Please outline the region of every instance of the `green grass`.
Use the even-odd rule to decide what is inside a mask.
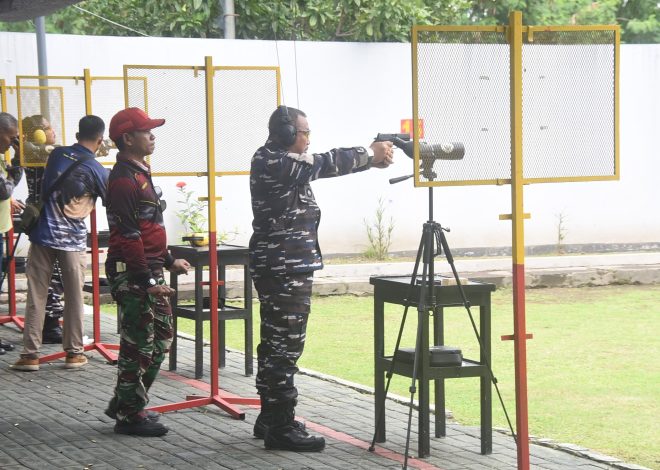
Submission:
[[[581,445],[635,463],[653,468],[660,468],[660,392],[660,339],[660,286],[612,286],[592,288],[528,290],[526,296],[527,331],[535,336],[527,343],[529,422],[530,434]],[[314,297],[305,352],[298,365],[373,387],[373,299],[369,297]],[[513,341],[500,341],[500,336],[513,333],[511,289],[494,292],[492,311],[492,363],[506,405],[515,426],[515,405]],[[475,425],[479,422],[479,379],[447,380],[447,405],[458,422]],[[478,346],[464,308],[452,308],[445,312],[445,343],[462,348],[464,357],[478,358]],[[386,304],[386,353],[392,350],[400,322],[403,307]],[[227,322],[228,346],[243,350],[242,322]],[[402,346],[414,346],[416,311],[410,310]],[[391,393],[409,396],[410,379],[396,376],[391,385]],[[494,394],[493,409],[495,426],[506,427],[504,414]],[[192,322],[180,320],[180,330],[192,333]],[[255,303],[255,324],[258,325],[258,304]],[[258,327],[255,325],[255,346],[258,342]],[[301,390],[303,396],[314,391]],[[478,308],[473,313],[478,323]]]

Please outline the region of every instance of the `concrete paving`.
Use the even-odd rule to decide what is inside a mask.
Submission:
[[[375,452],[367,452],[374,428],[374,398],[370,389],[311,372],[302,372],[296,380],[302,395],[297,411],[311,431],[326,438],[327,446],[323,452],[310,454],[264,450],[263,442],[252,437],[252,427],[258,413],[256,408],[245,407],[245,421],[233,419],[216,405],[167,413],[161,420],[172,429],[166,436],[158,438],[139,438],[113,434],[113,421],[102,414],[116,379],[116,368],[106,362],[100,354],[91,351],[89,364],[79,370],[64,370],[61,360],[43,364],[38,372],[17,372],[8,367],[18,356],[18,350],[0,356],[0,399],[4,403],[0,419],[0,468],[7,470],[56,468],[61,469],[163,469],[372,469],[402,468],[409,406],[391,398],[387,405],[387,442],[378,445]],[[409,458],[408,468],[453,470],[516,469],[516,448],[512,437],[502,432],[493,432],[493,454],[480,455],[479,429],[449,422],[446,437],[431,439],[431,456],[423,459]],[[180,340],[178,371],[163,371],[151,391],[151,406],[182,402],[190,394],[209,396],[209,347],[205,348],[205,378],[194,381],[193,341]],[[531,444],[531,469],[639,469],[643,468],[575,446],[545,440],[544,445]],[[220,370],[220,387],[225,391],[244,397],[255,397],[254,378],[244,376],[243,353],[229,350],[226,368]],[[111,344],[117,342],[115,317],[101,314],[101,340]],[[1,338],[20,345],[21,335],[16,327],[8,324],[0,327]],[[416,413],[413,414],[410,454],[414,457],[416,450]],[[86,314],[86,332],[92,337],[92,315]],[[59,351],[58,345],[44,345],[43,353]]]

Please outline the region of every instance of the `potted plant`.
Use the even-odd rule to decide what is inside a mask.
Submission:
[[[182,181],[176,184],[179,194],[179,198],[178,203],[181,208],[176,214],[185,230],[184,241],[188,241],[194,246],[205,246],[209,244],[205,213],[206,209],[206,201],[201,201],[195,196],[194,191],[187,189],[187,184]]]

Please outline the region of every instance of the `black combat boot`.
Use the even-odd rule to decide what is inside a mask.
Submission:
[[[42,338],[42,344],[62,344],[62,329],[60,325],[59,318],[46,315],[44,323]]]
[[[253,429],[253,436],[259,439],[263,439],[265,435],[267,428],[272,424],[272,420],[273,406],[268,404],[263,397],[260,398],[261,404],[261,410],[258,416]],[[305,423],[300,421],[294,420],[294,425],[302,430],[305,430]]]
[[[105,415],[113,419],[117,420],[117,399],[115,395],[111,400],[108,406],[104,412]],[[151,421],[155,422],[159,421],[160,417],[160,413],[155,411],[149,410],[141,410],[145,418]]]
[[[132,435],[146,437],[157,437],[165,435],[169,430],[168,428],[159,422],[152,421],[144,417],[142,420],[133,422],[125,422],[117,421],[114,428],[114,433],[121,434]]]
[[[147,417],[147,413],[143,410],[134,415],[127,417],[127,421],[121,421],[117,420],[113,431],[118,434],[135,435],[145,437],[158,437],[166,434],[170,430],[162,424]]]
[[[323,450],[325,446],[325,442],[324,438],[315,436],[310,436],[304,428],[297,426],[294,419],[295,415],[295,405],[296,401],[294,400],[272,406],[272,424],[267,428],[264,439],[265,449],[288,450],[298,452],[318,452]]]

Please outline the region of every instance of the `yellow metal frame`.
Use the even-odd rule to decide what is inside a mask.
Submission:
[[[126,84],[124,77],[115,77],[107,75],[100,75],[96,77],[89,76],[89,98],[90,96],[89,110],[86,114],[93,114],[92,110],[91,97],[93,96],[92,91],[92,86],[95,81],[121,81]],[[146,94],[147,86],[147,77],[128,77],[129,80],[142,80],[144,84],[144,89]],[[104,166],[112,166],[116,163],[112,161],[107,161],[103,162],[98,162]],[[87,89],[85,92],[85,101],[87,101]],[[126,101],[124,98],[124,104]],[[107,123],[108,125],[111,123]]]
[[[412,91],[413,113],[413,136],[414,162],[414,183],[416,187],[445,186],[488,185],[502,185],[511,183],[511,179],[464,180],[446,182],[430,181],[421,181],[420,176],[419,137],[420,132],[419,125],[419,118],[418,83],[419,79],[418,74],[418,59],[417,55],[418,45],[418,32],[425,31],[457,31],[480,32],[494,32],[503,33],[507,31],[508,27],[504,26],[461,26],[445,25],[441,26],[423,25],[414,25],[412,28],[412,39],[411,43],[412,51]]]
[[[128,96],[128,80],[136,78],[143,79],[144,81],[144,109],[145,113],[149,114],[148,105],[147,82],[147,77],[128,77],[128,69],[166,70],[192,70],[195,74],[196,78],[198,71],[205,70],[205,67],[195,66],[165,65],[151,65],[125,64],[123,67],[124,92],[125,108],[129,107]]]
[[[17,115],[19,130],[19,135],[23,136],[22,122],[23,118],[22,111],[20,90],[52,90],[59,91],[60,95],[60,126],[62,142],[66,142],[65,116],[64,103],[65,98],[64,87],[60,86],[47,86],[21,85],[21,80],[73,79],[77,82],[85,79],[80,77],[30,76],[16,76],[16,86],[15,86],[17,101]],[[24,162],[23,146],[21,146],[19,155],[21,166],[32,167],[45,167],[45,163],[36,164]]]
[[[529,457],[527,386],[527,361],[526,342],[528,338],[526,330],[524,264],[524,220],[530,218],[529,214],[524,212],[523,195],[525,183],[619,180],[619,103],[620,31],[618,26],[554,26],[550,27],[522,26],[522,12],[515,11],[510,13],[508,26],[490,27],[466,26],[416,26],[412,28],[413,114],[413,128],[415,171],[415,186],[448,186],[490,184],[511,184],[511,214],[500,214],[500,220],[512,220],[513,301],[515,377],[516,399],[517,465],[518,470],[529,470]],[[418,89],[418,35],[419,31],[470,31],[505,32],[509,43],[510,63],[510,101],[511,179],[459,181],[446,182],[438,181],[420,181]],[[524,178],[523,139],[522,55],[524,34],[528,42],[534,42],[534,33],[539,31],[614,31],[614,175],[599,176],[542,178]]]
[[[0,79],[0,111],[7,112],[7,97],[6,93],[7,87],[4,79]],[[10,155],[8,149],[3,156],[7,164],[11,163],[10,162]]]
[[[83,76],[17,76],[16,80],[17,84],[15,87],[8,87],[17,90],[17,105],[19,125],[19,132],[22,136],[22,115],[20,99],[20,89],[35,89],[58,90],[60,94],[61,130],[62,141],[66,143],[66,131],[64,123],[65,115],[65,107],[64,86],[25,86],[21,85],[21,81],[32,80],[73,80],[77,86],[82,80],[84,86],[85,108],[85,113],[88,115],[93,113],[93,95],[91,87],[94,81],[117,81],[121,80],[126,83],[123,76],[92,76],[89,69],[84,69]],[[146,77],[129,77],[129,80],[142,80],[144,83],[145,97],[146,95]],[[40,167],[46,165],[30,163],[28,166]],[[101,162],[105,166],[111,166],[114,162]],[[21,153],[21,164],[25,163]]]
[[[66,142],[66,134],[64,122],[64,118],[65,114],[64,109],[64,91],[63,87],[53,87],[49,86],[45,87],[25,86],[20,85],[22,80],[73,80],[77,86],[78,82],[86,80],[84,76],[66,76],[32,75],[34,76],[25,75],[25,76],[16,76],[17,100],[17,112],[19,116],[19,122],[21,121],[22,117],[20,98],[20,89],[23,88],[60,89],[61,91],[60,109],[62,118],[61,127],[62,142]],[[21,163],[23,163],[23,157],[21,153]],[[38,166],[45,166],[43,165],[35,165]]]
[[[534,32],[610,31],[614,31],[614,130],[614,171],[613,175],[566,177],[534,178],[521,178],[522,184],[561,182],[582,182],[620,180],[620,170],[619,101],[620,53],[620,27],[615,25],[546,26],[521,26],[512,32],[512,26],[450,26],[415,25],[412,29],[412,100],[413,104],[414,174],[415,187],[446,186],[497,185],[512,184],[512,179],[490,179],[447,181],[424,181],[420,180],[419,135],[418,66],[418,33],[423,31],[452,32],[494,32],[505,33],[510,44],[515,44],[519,51],[515,51],[511,47],[511,61],[516,56],[518,61],[522,62],[522,53],[523,37],[526,33],[528,42],[533,42]],[[519,91],[514,89],[512,76],[511,94],[519,92],[522,97],[522,78],[518,84]],[[512,142],[512,166],[514,157],[513,140]],[[512,135],[515,130],[511,128]],[[522,154],[522,146],[520,152]]]
[[[207,127],[206,131],[207,137],[207,175],[213,175],[215,172],[215,146],[214,95],[214,83],[213,79],[216,70],[213,66],[211,56],[205,56],[205,63],[206,73],[205,78],[206,100],[206,121]],[[210,203],[207,205],[209,216],[208,220],[209,224],[209,233],[216,234],[216,209],[215,204]],[[208,201],[216,201],[216,186],[215,177],[207,177],[208,189]]]
[[[125,108],[129,108],[129,95],[128,86],[129,80],[136,78],[143,79],[144,112],[149,114],[148,92],[147,85],[147,77],[134,77],[128,76],[128,70],[131,69],[164,70],[192,70],[196,78],[199,71],[205,70],[205,67],[195,66],[171,65],[153,65],[125,64],[123,67],[124,93],[124,102]],[[207,176],[208,173],[204,172],[179,172],[175,173],[165,172],[153,172],[151,176]],[[148,156],[146,161],[150,162],[150,156]]]
[[[214,71],[223,70],[270,70],[275,71],[276,77],[277,106],[279,106],[281,102],[281,83],[280,68],[277,66],[218,66],[214,67]],[[235,171],[215,172],[216,176],[245,175],[249,175],[251,171]]]
[[[192,70],[196,76],[199,71],[205,71],[209,75],[214,76],[215,71],[224,70],[275,70],[276,78],[277,105],[281,104],[281,72],[279,66],[212,66],[212,62],[209,70],[206,63],[204,67],[196,66],[174,65],[153,65],[127,64],[123,66],[124,94],[124,100],[125,107],[129,107],[128,86],[128,80],[139,78],[144,80],[144,111],[149,114],[148,104],[147,81],[147,77],[133,77],[128,75],[129,69],[166,70]],[[209,175],[208,169],[207,172],[153,172],[152,176],[184,176],[205,177]],[[249,175],[250,171],[210,171],[215,177],[243,175]],[[213,87],[207,88],[207,94],[206,99],[208,107],[208,101],[213,99]],[[214,149],[214,166],[215,164],[215,147]],[[206,133],[210,132],[208,128]],[[209,168],[215,169],[215,166]]]
[[[620,145],[619,122],[620,78],[620,27],[616,25],[577,25],[575,26],[530,26],[522,27],[522,34],[527,36],[527,42],[533,42],[533,37],[535,32],[564,32],[587,31],[610,31],[614,32],[614,89],[613,93],[614,99],[614,170],[614,175],[571,177],[531,178],[523,178],[523,184],[546,183],[573,182],[610,181],[615,181],[620,179]]]

